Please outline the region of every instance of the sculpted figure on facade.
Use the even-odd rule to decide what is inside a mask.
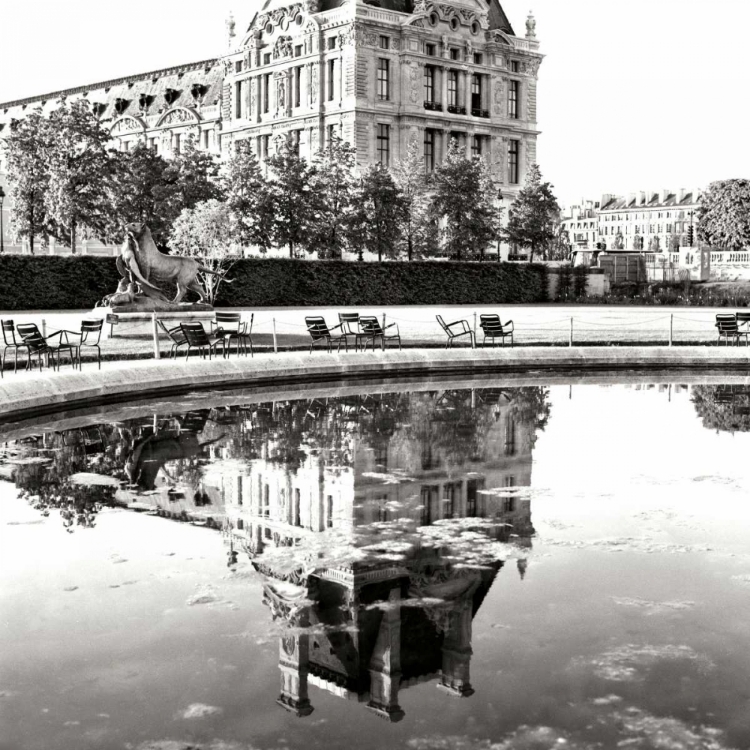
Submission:
[[[312,64],[311,67],[310,85],[311,99],[313,103],[317,101],[318,97],[318,67],[316,64]]]
[[[410,87],[410,92],[409,96],[411,104],[418,104],[420,97],[420,70],[418,64],[412,64],[409,71]]]
[[[536,39],[536,21],[531,11],[529,11],[528,17],[526,21],[526,37],[530,39]]]
[[[503,81],[499,79],[496,79],[494,93],[494,113],[497,115],[503,115],[504,91]]]
[[[320,11],[321,7],[321,0],[305,0],[304,4],[306,9],[308,13],[316,13]]]

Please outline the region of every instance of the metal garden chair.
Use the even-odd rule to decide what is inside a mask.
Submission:
[[[338,316],[342,331],[342,334],[345,338],[345,343],[346,351],[348,351],[348,340],[353,338],[355,351],[359,349],[359,343],[363,335],[360,329],[360,315],[357,313],[339,313]]]
[[[55,332],[54,337],[61,333],[65,340],[65,344],[63,348],[71,348],[76,360],[78,368],[82,370],[81,352],[84,347],[95,348],[97,352],[97,360],[99,369],[101,369],[101,350],[99,345],[104,321],[101,319],[82,320],[80,332],[64,330]],[[78,340],[71,341],[69,337],[78,337]]]
[[[475,348],[475,337],[474,332],[466,320],[461,320],[448,324],[444,320],[441,315],[435,315],[439,324],[448,337],[446,344],[446,349],[451,348],[454,340],[463,336],[469,336],[472,348]],[[456,326],[461,326],[460,329],[453,330]]]
[[[220,343],[222,346],[222,355],[225,356],[225,349],[226,345],[223,337],[210,336],[205,330],[201,322],[193,322],[189,323],[182,323],[180,326],[185,337],[187,345],[186,362],[192,349],[197,349],[204,360],[207,352],[210,360],[216,352],[216,348]]]
[[[514,327],[512,319],[503,324],[500,319],[500,316],[496,314],[480,314],[480,326],[483,332],[483,340],[482,345],[484,348],[487,338],[491,338],[492,347],[496,338],[500,338],[504,347],[506,337],[510,338],[511,348],[513,345],[513,337]]]
[[[187,345],[187,340],[180,324],[170,329],[169,330],[161,320],[157,320],[157,324],[170,340],[171,344],[169,356],[172,358],[176,358],[179,348]]]
[[[211,322],[211,333],[216,336],[222,336],[225,340],[227,348],[227,353],[229,353],[231,342],[234,339],[237,343],[237,350],[238,356],[241,350],[247,355],[248,343],[251,356],[253,356],[253,348],[251,335],[254,317],[254,314],[251,314],[249,331],[246,323],[242,321],[241,313],[215,312],[215,320]]]
[[[323,343],[331,353],[333,342],[337,342],[337,352],[339,352],[342,342],[346,344],[346,337],[343,333],[335,336],[331,332],[342,328],[342,324],[329,328],[323,317],[317,316],[309,316],[304,319],[311,338],[310,353],[312,353],[313,347],[319,343]]]
[[[31,368],[34,354],[36,358],[41,372],[42,368],[43,356],[48,357],[52,369],[59,369],[61,351],[68,351],[70,357],[71,365],[75,368],[74,346],[62,340],[64,331],[59,331],[48,337],[43,337],[36,324],[20,324],[15,328],[28,349],[27,370]],[[57,344],[51,340],[59,336]]]
[[[734,340],[739,346],[739,339],[740,335],[736,315],[732,314],[717,314],[716,319],[715,326],[718,332],[718,336],[717,345],[720,345],[723,338],[729,346],[730,340]]]
[[[746,342],[746,346],[750,344],[748,337],[750,337],[750,312],[737,312],[735,317],[738,325],[738,344],[740,336],[744,337]]]
[[[366,351],[368,343],[372,343],[374,352],[375,342],[380,338],[381,349],[385,350],[386,341],[397,340],[401,351],[401,341],[399,329],[397,323],[392,323],[383,327],[377,317],[373,316],[362,316],[359,320],[361,335],[364,340],[363,351]],[[387,333],[388,329],[395,328],[395,332]]]
[[[3,355],[0,359],[0,373],[7,358],[7,350],[11,348],[14,352],[14,373],[17,372],[18,354],[18,349],[26,349],[27,355],[29,351],[27,344],[22,340],[16,339],[16,329],[12,320],[2,320],[2,330],[4,346]]]

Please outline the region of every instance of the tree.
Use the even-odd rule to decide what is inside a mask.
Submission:
[[[315,218],[315,207],[311,184],[315,169],[299,157],[295,147],[288,139],[278,139],[276,153],[267,160],[271,175],[269,186],[271,196],[270,207],[273,216],[272,235],[274,244],[278,247],[288,247],[292,259],[297,248],[308,249],[310,240],[310,234]]]
[[[560,210],[557,200],[552,191],[552,185],[548,182],[542,182],[541,172],[537,164],[532,164],[526,176],[524,185],[509,211],[509,220],[504,235],[509,243],[529,248],[529,262],[533,262],[534,253],[547,246],[554,236],[554,221]]]
[[[316,250],[319,258],[341,259],[345,244],[348,224],[352,208],[355,186],[354,174],[355,160],[355,149],[348,143],[334,136],[325,148],[318,152],[313,160],[314,170],[311,176],[311,186],[314,203],[315,220],[312,224],[308,251]]]
[[[438,236],[436,224],[430,215],[423,154],[419,141],[415,138],[408,144],[406,157],[395,164],[393,171],[394,180],[402,195],[405,209],[402,226],[400,245],[408,260],[434,254],[437,248]]]
[[[555,238],[551,246],[549,256],[550,260],[569,260],[571,256],[572,247],[568,230],[562,224],[558,226]]]
[[[187,138],[180,153],[169,162],[163,174],[163,181],[152,190],[156,199],[155,210],[164,222],[163,233],[165,237],[169,234],[172,224],[184,210],[193,208],[199,203],[211,200],[219,200],[223,198],[223,191],[219,181],[220,166],[214,156],[198,149],[195,144],[194,137]]]
[[[232,211],[228,204],[215,199],[197,203],[193,208],[186,208],[174,222],[169,237],[170,248],[174,254],[199,258],[202,265],[215,273],[200,273],[198,278],[209,302],[213,304],[226,274],[241,256],[238,226]]]
[[[49,219],[50,231],[60,240],[68,243],[75,254],[78,231],[83,230],[104,240],[109,239],[116,225],[115,209],[112,197],[114,159],[109,146],[111,135],[101,124],[86,100],[78,100],[69,106],[64,103],[50,114],[47,124],[47,137],[42,140],[42,155],[47,165],[49,179],[46,187],[44,200]]]
[[[654,236],[649,243],[649,251],[655,253],[660,253],[660,239],[658,236]]]
[[[237,148],[228,163],[224,175],[224,183],[226,195],[226,201],[236,223],[239,242],[244,246],[257,246],[264,254],[272,243],[272,218],[271,193],[258,161],[251,148],[248,140],[238,142]]]
[[[681,244],[680,235],[675,234],[670,237],[670,250],[673,252],[679,252]]]
[[[494,203],[501,197],[491,178],[486,162],[479,157],[468,159],[459,148],[456,140],[452,138],[446,157],[434,172],[432,183],[434,190],[431,202],[431,211],[443,224],[442,231],[444,250],[448,256],[461,261],[462,256],[470,256],[478,250],[482,261],[488,245],[500,238],[500,210]]]
[[[697,214],[698,220],[697,229],[699,238],[710,245],[731,250],[741,250],[750,245],[750,179],[731,179],[711,183],[706,192],[701,195]]]
[[[389,171],[380,162],[369,167],[364,174],[356,198],[356,208],[352,217],[350,233],[352,243],[358,250],[359,260],[363,260],[363,251],[376,253],[380,262],[384,256],[394,259],[398,256],[402,228],[405,224],[407,211],[403,196]]]
[[[14,240],[18,241],[25,237],[29,239],[30,253],[34,254],[35,240],[36,236],[45,234],[47,227],[47,215],[44,197],[47,190],[49,178],[46,162],[43,156],[45,139],[48,135],[47,122],[38,109],[22,120],[11,121],[10,132],[5,142],[11,213],[10,229]]]
[[[616,250],[620,250],[624,249],[624,237],[622,231],[618,230],[614,243],[613,248]]]
[[[141,140],[131,150],[115,154],[116,167],[114,171],[114,203],[117,220],[121,224],[138,222],[147,224],[157,244],[162,245],[166,244],[172,219],[162,213],[164,204],[157,196],[168,187],[165,174],[170,164],[153,149],[148,147]]]
[[[642,235],[635,235],[633,242],[633,250],[642,250],[644,241]]]

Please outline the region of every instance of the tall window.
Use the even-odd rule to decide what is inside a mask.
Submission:
[[[269,98],[271,74],[265,74],[263,77],[263,112],[268,114],[270,107]]]
[[[270,135],[261,135],[261,157],[264,159],[268,159],[269,155]]]
[[[378,161],[384,166],[389,166],[390,146],[390,125],[386,124],[377,124],[377,149]]]
[[[379,48],[381,49],[388,50],[390,47],[390,37],[381,35],[379,38]]]
[[[288,138],[292,150],[299,158],[300,152],[300,142],[301,130],[294,130],[290,132]]]
[[[425,129],[424,144],[424,152],[425,168],[428,173],[434,171],[435,165],[435,130],[427,128],[429,129]]]
[[[334,86],[335,64],[335,59],[328,60],[328,100],[331,101],[334,99]]]
[[[519,81],[510,81],[508,93],[508,117],[512,119],[518,119],[518,114],[519,110],[518,106],[519,100]]]
[[[473,112],[482,109],[482,76],[478,74],[473,74],[471,78],[471,107]]]
[[[458,106],[458,72],[454,70],[449,70],[448,73],[447,89],[448,93],[448,105],[454,107]]]
[[[294,95],[294,106],[299,107],[301,103],[301,78],[302,66],[297,66],[294,70],[294,86],[295,90]]]
[[[174,154],[181,154],[181,134],[177,133],[174,136]]]
[[[482,137],[477,135],[472,137],[471,146],[471,150],[472,156],[482,156]]]
[[[237,119],[242,118],[242,81],[235,82],[235,108],[236,110],[235,115]]]
[[[378,100],[385,101],[389,100],[389,60],[381,58],[378,59],[377,78],[377,90]]]
[[[426,44],[425,45],[425,54],[429,56],[436,56],[436,45],[434,44],[428,43]]]
[[[328,124],[327,127],[327,145],[330,145],[333,141],[337,134],[337,128],[336,124]]]
[[[435,69],[431,66],[425,66],[424,79],[424,88],[425,102],[434,103],[434,89]]]
[[[508,161],[508,179],[511,184],[519,184],[519,148],[520,144],[518,140],[512,140],[509,142]]]

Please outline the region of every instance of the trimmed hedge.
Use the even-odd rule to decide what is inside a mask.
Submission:
[[[372,263],[368,262],[271,259],[243,259],[234,265],[228,276],[234,282],[222,284],[217,305],[235,307],[356,306],[536,303],[547,301],[547,273],[544,265],[485,262],[439,262],[433,261]],[[90,309],[107,294],[115,291],[119,278],[113,258],[36,256],[0,256],[0,310],[63,309]]]
[[[106,295],[115,291],[120,277],[113,258],[100,258],[88,256],[65,257],[61,256],[32,256],[2,255],[0,259],[0,310],[33,310],[90,309]]]

